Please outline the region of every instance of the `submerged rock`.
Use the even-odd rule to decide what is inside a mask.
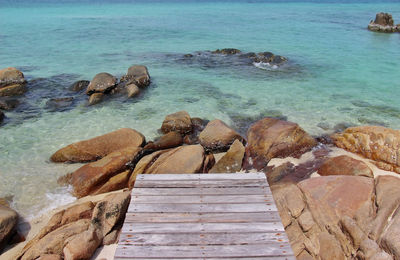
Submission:
[[[46,108],[51,111],[62,111],[69,108],[73,104],[74,98],[72,97],[64,97],[62,98],[53,98],[47,101],[46,104]]]
[[[216,119],[217,120],[210,121],[202,132],[200,133],[199,138],[200,144],[207,150],[227,150],[232,143],[237,139],[243,142],[243,137],[238,133],[220,120]]]
[[[300,127],[297,124],[272,118],[265,118],[258,121],[251,126],[248,131],[247,138],[246,157],[245,161],[246,165],[246,169],[254,167],[255,169],[259,170],[263,169],[272,158],[280,158],[290,156],[297,156],[309,150],[316,145],[316,141],[310,136]]]
[[[5,98],[7,99],[0,99],[0,109],[5,110],[11,110],[17,107],[20,103],[17,99],[11,99]]]
[[[15,96],[24,94],[27,90],[26,86],[23,84],[24,85],[16,84],[12,84],[14,85],[10,85],[0,88],[0,96]]]
[[[188,133],[192,131],[192,124],[190,116],[187,111],[180,111],[166,116],[162,124],[161,130],[163,133],[167,133],[173,131],[180,132],[178,133],[184,134]]]
[[[395,32],[400,32],[400,25],[394,25],[394,21],[391,14],[380,12],[382,13],[377,13],[376,16],[375,20],[370,22],[368,26],[368,29],[372,31],[379,32],[384,32],[388,33]]]
[[[118,130],[87,140],[71,144],[59,150],[50,157],[51,161],[56,162],[87,162],[96,160],[101,158],[115,151],[128,147],[139,147],[143,145],[145,141],[145,137],[140,133],[135,130],[127,128],[123,128]]]
[[[77,81],[70,86],[70,90],[75,92],[79,92],[84,90],[87,89],[87,88],[90,83],[90,81],[84,80],[81,80]]]
[[[114,88],[115,88],[117,83],[117,79],[112,75],[108,73],[104,72],[97,74],[92,80],[88,86],[86,92],[86,94],[91,95],[94,93],[106,93],[110,91]]]
[[[318,170],[318,173],[323,176],[334,175],[342,175],[359,176],[363,176],[373,178],[373,173],[371,169],[367,165],[367,164],[361,161],[357,160],[345,155],[336,157],[330,158],[325,161]]]
[[[360,154],[367,158],[372,159],[376,166],[384,170],[400,173],[400,157],[397,155],[400,148],[400,131],[380,126],[361,126],[359,127],[352,127],[348,128],[342,133],[338,133],[331,136],[332,139],[335,145],[351,152]]]
[[[241,51],[237,49],[231,48],[225,48],[223,49],[218,49],[212,52],[214,54],[219,54],[230,55],[237,54],[241,53]]]

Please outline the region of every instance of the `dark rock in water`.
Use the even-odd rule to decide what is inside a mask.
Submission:
[[[192,58],[193,56],[193,54],[185,54],[184,57],[187,58]]]
[[[108,73],[103,72],[96,75],[92,80],[88,86],[86,92],[87,95],[90,95],[94,93],[106,93],[110,92],[113,88],[115,88],[117,83],[117,79],[112,75]]]
[[[339,123],[335,125],[333,129],[335,133],[336,132],[342,132],[346,129],[355,125],[349,123],[343,122],[344,123]]]
[[[150,83],[150,75],[149,75],[147,67],[142,65],[134,65],[129,68],[128,69],[127,75],[123,76],[120,80],[122,82],[126,82],[126,86],[132,83],[138,86],[139,87],[147,87]]]
[[[394,21],[391,14],[380,12],[382,13],[377,13],[374,21],[371,20],[368,26],[368,29],[372,31],[379,32],[384,32],[388,33],[395,32],[400,32],[400,25],[394,25]]]
[[[288,60],[284,57],[279,55],[277,55],[273,57],[272,62],[274,64],[279,65],[287,61]]]
[[[245,58],[252,59],[257,57],[257,54],[253,52],[248,52],[250,53],[245,53],[240,55],[239,57],[241,58]]]
[[[83,90],[87,89],[87,88],[90,83],[90,81],[84,80],[81,80],[77,81],[70,86],[70,90],[75,92],[79,92]]]
[[[241,53],[241,51],[237,49],[231,48],[225,48],[223,49],[218,49],[212,52],[214,54],[219,54],[230,55],[237,54]]]
[[[317,124],[318,127],[324,130],[329,130],[330,128],[330,127],[329,123],[325,122],[321,122]]]
[[[51,111],[61,111],[65,110],[70,107],[73,103],[74,99],[73,97],[65,97],[61,98],[53,98],[47,101],[46,106],[47,109]]]
[[[14,85],[9,85],[2,88],[0,88],[0,96],[16,96],[24,94],[27,90],[26,86],[24,85],[16,84],[12,84]]]
[[[266,59],[270,60],[271,59],[275,56],[274,55],[272,52],[262,52],[258,53],[258,56],[263,58]]]
[[[102,93],[94,93],[90,96],[89,101],[89,106],[97,104],[103,101],[105,95]]]
[[[17,107],[20,103],[17,99],[0,99],[0,109],[5,110],[11,110]]]
[[[5,116],[3,112],[0,110],[0,123],[2,123],[2,121],[3,121]]]

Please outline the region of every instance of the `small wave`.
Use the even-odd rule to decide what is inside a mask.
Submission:
[[[253,65],[258,68],[265,70],[275,70],[279,68],[277,65],[273,65],[269,63],[261,62],[253,62]]]

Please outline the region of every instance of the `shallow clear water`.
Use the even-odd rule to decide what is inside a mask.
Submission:
[[[24,104],[14,112],[7,112],[7,119],[0,129],[0,197],[13,195],[13,205],[24,216],[30,217],[40,211],[72,200],[66,187],[59,187],[56,182],[58,177],[78,167],[78,165],[56,165],[48,161],[49,156],[59,148],[72,142],[92,137],[122,127],[130,127],[141,131],[149,140],[155,137],[165,115],[180,110],[186,110],[193,116],[210,119],[219,118],[243,132],[250,121],[265,116],[275,116],[296,122],[313,135],[329,133],[343,125],[378,124],[400,129],[400,84],[398,78],[400,70],[400,34],[382,34],[370,32],[365,28],[378,11],[392,12],[395,22],[400,23],[400,2],[335,2],[199,1],[140,1],[113,3],[104,1],[96,4],[69,2],[13,2],[0,0],[0,68],[14,66],[21,69],[30,81],[28,93],[22,99]],[[77,79],[90,79],[96,74],[104,71],[120,76],[133,64],[146,64],[153,79],[151,86],[137,98],[130,100],[118,99],[90,108],[85,107],[85,97],[81,95],[70,109],[60,112],[52,112],[45,107],[49,98],[77,95],[66,89]],[[277,69],[263,69],[233,60],[207,57],[188,60],[182,54],[228,47],[237,48],[247,52],[269,51],[289,58],[289,64]]]

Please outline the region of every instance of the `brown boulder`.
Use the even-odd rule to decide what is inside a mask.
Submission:
[[[103,93],[95,93],[91,94],[88,102],[89,104],[89,106],[94,105],[95,105],[102,102],[105,96]]]
[[[102,239],[109,234],[124,221],[125,217],[131,198],[129,190],[124,192],[109,195],[102,200],[97,203],[93,211],[92,222],[93,227],[101,233],[97,234],[100,235]]]
[[[245,151],[245,149],[243,145],[239,140],[235,140],[225,155],[213,166],[209,172],[210,173],[230,173],[239,172],[241,169],[243,159]]]
[[[129,68],[128,69],[127,75],[125,77],[128,79],[134,80],[138,87],[145,87],[149,85],[150,83],[150,75],[149,75],[147,67],[142,65],[134,65]]]
[[[90,95],[94,93],[106,93],[110,91],[114,88],[115,88],[117,83],[117,79],[112,75],[108,73],[103,72],[96,75],[95,76],[87,87],[86,94]]]
[[[132,175],[136,175],[139,173],[199,173],[202,169],[204,158],[204,148],[200,145],[189,145],[187,146],[183,146],[173,149],[168,150],[160,151],[155,154],[151,154],[142,158],[137,164]]]
[[[26,81],[22,72],[15,68],[11,67],[3,69],[0,70],[0,88],[2,88],[11,85],[22,85],[26,83]]]
[[[72,237],[67,241],[69,241],[66,245],[63,250],[65,260],[85,260],[91,259],[92,256],[101,243],[101,237],[99,237],[96,231],[92,227],[82,233],[76,235]]]
[[[126,86],[126,89],[128,98],[134,97],[135,96],[139,94],[140,93],[140,89],[134,84],[130,84]]]
[[[98,189],[102,187],[110,178],[127,169],[127,163],[132,162],[142,149],[139,147],[129,147],[109,154],[105,157],[98,161],[90,163],[81,167],[72,174],[71,183],[74,188],[74,194],[78,197],[82,197],[94,193]]]
[[[374,178],[372,170],[368,167],[366,163],[352,158],[349,156],[343,155],[336,157],[330,158],[325,161],[318,170],[318,173],[323,176],[334,175],[340,175],[361,176],[369,177]]]
[[[129,169],[112,177],[100,188],[93,193],[93,195],[99,194],[103,193],[117,190],[125,188],[129,187],[128,186],[128,182],[131,172],[131,170]]]
[[[71,91],[78,92],[79,92],[85,89],[87,89],[87,88],[90,83],[90,81],[84,80],[80,80],[75,82],[70,86],[69,90],[70,89]]]
[[[207,125],[205,129],[200,133],[199,138],[200,144],[204,146],[208,150],[227,150],[232,143],[237,139],[243,142],[243,138],[234,130],[228,126],[220,120],[216,119],[217,120],[210,121]]]
[[[184,134],[188,133],[192,131],[192,124],[190,116],[187,111],[180,111],[166,116],[162,124],[161,130],[163,133],[167,133],[173,131],[180,132],[178,133]]]
[[[2,88],[0,88],[0,97],[9,96],[13,96],[20,95],[24,94],[27,90],[27,89],[25,85],[14,84],[12,85],[6,86]]]
[[[153,151],[171,148],[179,146],[183,143],[183,140],[182,135],[176,132],[169,132],[161,137],[161,138],[154,142],[149,142],[145,147],[144,145],[144,150],[155,150]]]
[[[280,158],[290,156],[297,156],[307,151],[316,145],[316,141],[310,136],[300,127],[297,124],[280,120],[273,118],[265,118],[258,121],[250,127],[247,134],[246,161],[246,168],[249,169],[253,167],[258,170],[263,169],[272,158],[278,157]]]
[[[101,158],[115,151],[129,147],[137,147],[142,146],[145,141],[145,137],[140,133],[135,130],[127,128],[124,128],[111,132],[101,136],[71,144],[59,150],[52,155],[50,159],[54,162],[84,162],[93,161]]]
[[[374,23],[377,24],[385,26],[393,26],[394,24],[394,22],[391,14],[387,13],[386,13],[381,12],[376,14],[376,19],[375,17]]]
[[[400,174],[400,156],[397,155],[400,148],[400,131],[387,128],[380,126],[361,126],[359,127],[352,127],[347,129],[342,133],[332,135],[331,137],[335,145],[351,152],[360,154],[367,158],[374,160],[376,165],[383,170],[394,171]]]
[[[87,219],[83,219],[63,226],[51,232],[32,245],[22,256],[21,260],[33,260],[44,254],[54,254],[63,255],[63,249],[66,243],[67,239],[73,236],[81,233],[89,229],[90,222],[91,221]]]
[[[8,207],[3,205],[0,205],[0,253],[5,244],[7,244],[8,240],[13,234],[15,230],[16,225],[18,221],[18,215],[15,211]]]

